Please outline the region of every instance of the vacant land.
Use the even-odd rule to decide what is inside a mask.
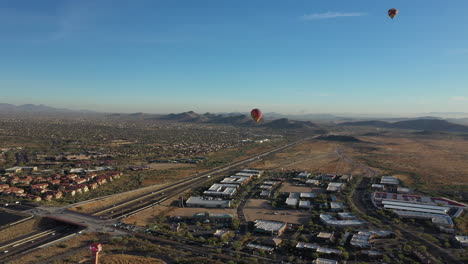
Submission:
[[[0,231],[0,243],[3,242],[22,236],[26,235],[33,232],[41,230],[40,229],[40,225],[41,219],[39,218],[32,218],[34,219],[27,220],[23,222],[8,228],[4,229]]]
[[[100,259],[100,263],[103,264],[132,264],[136,263],[143,264],[163,264],[167,263],[159,259],[151,258],[140,256],[129,255],[123,254],[117,254],[115,255],[103,255]]]
[[[27,215],[10,210],[0,208],[0,228],[11,223],[13,223],[27,217]]]
[[[311,187],[301,186],[296,186],[293,184],[288,182],[284,182],[281,187],[280,190],[280,192],[311,192],[312,190],[312,188]]]
[[[307,224],[311,217],[307,211],[291,210],[277,210],[272,207],[270,201],[262,199],[249,199],[244,209],[244,213],[247,221],[254,221],[257,219],[268,220],[279,221],[296,224]]]
[[[147,193],[163,188],[166,185],[155,185],[139,189],[117,194],[115,194],[105,198],[95,200],[91,202],[80,204],[69,208],[69,210],[75,211],[83,213],[91,213],[108,207],[121,202],[133,199]]]
[[[147,165],[150,169],[159,170],[171,169],[176,168],[191,168],[197,166],[193,164],[175,163],[151,163]]]
[[[231,214],[235,217],[237,215],[237,211],[234,209],[217,209],[197,208],[175,208],[175,209],[171,211],[166,215],[171,216],[175,216],[190,217],[197,213],[202,213],[207,212],[212,213],[216,213]]]
[[[468,190],[468,141],[455,138],[449,139],[441,139],[389,137],[362,137],[367,141],[372,142],[372,148],[365,148],[358,152],[357,156],[371,165],[396,174],[403,180],[413,185],[416,184],[426,189],[435,190],[439,189],[444,185],[458,186],[466,191]]]
[[[350,174],[362,174],[363,170],[360,168],[344,161],[338,156],[337,151],[339,148],[352,143],[327,142],[316,140],[311,140],[302,143],[290,149],[280,152],[265,160],[253,164],[252,167],[264,169],[276,169],[293,170],[306,171],[314,173],[327,173]]]
[[[142,211],[136,214],[123,219],[122,222],[129,224],[132,224],[140,226],[145,226],[149,224],[154,222],[157,216],[162,216],[166,215],[177,208],[170,205],[178,199],[177,195],[171,198],[164,201],[160,204]]]

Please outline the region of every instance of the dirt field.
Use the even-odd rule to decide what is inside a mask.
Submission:
[[[31,219],[23,222],[13,226],[0,231],[0,242],[4,242],[24,235],[28,234],[32,232],[39,231],[39,226],[40,218],[33,218]]]
[[[157,216],[162,215],[166,215],[170,213],[174,210],[178,208],[170,206],[172,203],[178,199],[177,197],[173,197],[173,198],[166,200],[159,205],[142,211],[132,216],[126,218],[122,220],[124,223],[137,225],[140,226],[145,226],[148,224],[152,223]]]
[[[171,216],[183,216],[185,217],[192,216],[197,213],[201,213],[206,212],[215,213],[232,214],[235,218],[237,215],[237,210],[235,209],[218,209],[198,208],[175,208],[175,209],[171,211],[166,215]]]
[[[115,254],[117,255],[103,255],[100,259],[100,263],[103,264],[133,264],[137,263],[142,264],[163,264],[167,263],[159,259],[150,258],[146,257],[129,255]]]
[[[196,166],[197,165],[192,164],[174,163],[152,163],[150,164],[146,165],[150,167],[150,169],[157,170],[161,170],[177,168],[192,168]]]
[[[0,208],[0,227],[20,220],[27,217],[27,215],[10,210]]]
[[[359,174],[363,172],[362,170],[347,163],[340,160],[336,152],[337,147],[342,147],[342,144],[333,142],[327,142],[315,140],[305,142],[283,152],[280,152],[274,155],[270,158],[253,164],[252,167],[263,169],[279,169],[283,168],[285,170],[301,170],[313,173],[318,173],[323,172],[328,173],[351,174]]]
[[[105,208],[117,203],[132,199],[146,193],[157,190],[163,187],[168,184],[163,185],[155,185],[134,190],[122,193],[116,194],[106,198],[96,200],[88,203],[80,204],[74,207],[70,207],[69,210],[75,211],[83,213],[90,213],[102,208]]]
[[[292,184],[288,182],[284,182],[281,187],[280,190],[280,192],[312,192],[312,188],[311,187],[301,186],[295,186]]]
[[[364,140],[374,142],[373,148],[366,151],[361,151],[358,155],[362,158],[369,160],[375,167],[379,167],[385,170],[397,172],[399,178],[410,184],[414,184],[417,181],[426,188],[431,189],[437,189],[444,185],[461,185],[468,189],[468,141],[454,138],[449,140],[433,139],[425,139],[381,137],[363,137]],[[418,174],[417,178],[414,174]]]
[[[244,213],[247,221],[253,221],[257,219],[278,221],[297,224],[306,224],[310,219],[310,215],[307,211],[293,210],[276,210],[272,208],[270,203],[268,200],[260,199],[250,199],[247,203],[244,209]],[[277,213],[276,215],[273,213]]]

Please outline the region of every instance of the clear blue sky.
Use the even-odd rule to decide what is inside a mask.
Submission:
[[[200,112],[237,111],[247,112],[253,107],[259,107],[266,112],[301,113],[344,112],[353,113],[410,113],[458,111],[468,111],[468,0],[437,1],[419,0],[357,1],[339,0],[184,0],[140,0],[136,1],[100,0],[0,1],[0,102],[17,104],[28,103],[39,103],[62,107],[125,112],[174,112],[192,110]],[[387,9],[397,7],[401,13],[392,21],[387,15]]]

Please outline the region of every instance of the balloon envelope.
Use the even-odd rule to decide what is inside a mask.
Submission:
[[[388,10],[388,14],[392,19],[398,14],[398,10],[394,8]]]
[[[263,114],[262,113],[259,109],[254,109],[251,111],[251,115],[252,119],[258,123],[262,117]]]

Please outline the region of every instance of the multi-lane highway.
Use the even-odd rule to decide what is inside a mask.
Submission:
[[[36,216],[47,217],[53,217],[65,221],[79,223],[80,225],[87,226],[86,232],[111,232],[124,234],[126,231],[113,229],[113,224],[117,223],[119,219],[134,214],[151,207],[156,206],[165,200],[178,195],[186,191],[222,175],[221,173],[243,167],[251,163],[262,159],[270,155],[294,146],[303,142],[311,138],[306,138],[277,147],[271,150],[260,153],[247,158],[194,176],[190,178],[179,181],[155,191],[148,192],[136,198],[131,199],[100,210],[88,215],[71,211],[66,209],[71,207],[101,199],[99,198],[62,207],[38,207],[26,211]],[[69,233],[60,233],[64,230],[60,230],[51,229],[35,234],[28,238],[23,237],[9,242],[4,245],[0,245],[3,249],[3,255],[0,255],[0,262],[13,254],[18,255],[40,247],[45,244],[48,245],[55,240],[69,236]],[[57,232],[62,235],[54,237]]]

